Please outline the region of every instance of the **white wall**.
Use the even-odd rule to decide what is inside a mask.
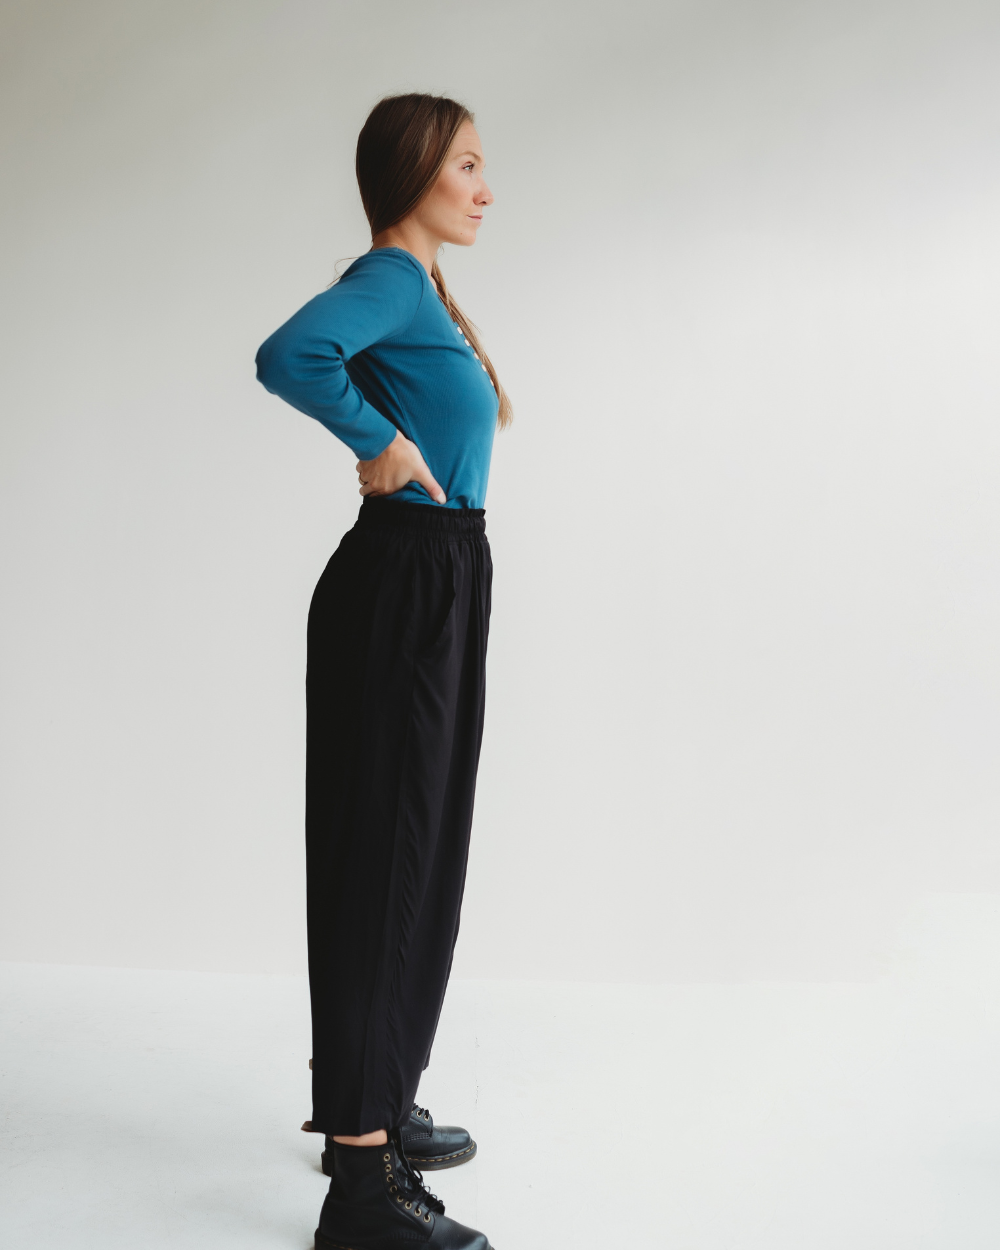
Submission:
[[[516,425],[498,441],[487,511],[497,569],[486,740],[458,972],[462,975],[608,979],[858,978],[877,972],[901,915],[926,893],[999,891],[1000,587],[997,170],[999,12],[990,0],[842,3],[325,3],[302,0],[19,0],[0,18],[3,294],[3,837],[0,958],[163,967],[301,970],[304,961],[302,819],[304,624],[311,588],[357,506],[351,453],[254,383],[256,345],[367,242],[351,170],[354,137],[371,103],[393,89],[448,91],[476,108],[497,200],[475,250],[446,255],[448,279],[479,324],[517,407]]]

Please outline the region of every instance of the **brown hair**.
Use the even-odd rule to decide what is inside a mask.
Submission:
[[[356,156],[356,171],[361,197],[373,238],[405,218],[434,186],[456,134],[463,123],[474,119],[467,107],[449,98],[413,93],[383,98],[371,111],[359,135]],[[476,328],[450,296],[436,259],[431,273],[441,299],[452,319],[459,325],[485,367],[499,399],[498,424],[503,429],[512,421],[512,406],[477,335]]]

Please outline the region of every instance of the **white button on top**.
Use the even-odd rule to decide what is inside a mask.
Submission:
[[[469,340],[467,339],[465,339],[466,346],[467,345],[471,347],[471,344]]]
[[[481,369],[482,368],[484,372],[488,372],[485,365],[481,365]]]

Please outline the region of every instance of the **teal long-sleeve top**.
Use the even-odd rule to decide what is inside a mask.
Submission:
[[[392,442],[398,429],[416,444],[452,508],[480,508],[484,506],[498,406],[497,391],[459,326],[451,319],[424,267],[407,250],[381,247],[358,257],[336,284],[311,300],[264,342],[257,355],[257,377],[266,389],[326,426],[362,460],[372,460]],[[390,498],[434,504],[424,488],[413,481]]]

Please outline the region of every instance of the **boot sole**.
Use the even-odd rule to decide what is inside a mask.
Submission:
[[[428,1171],[443,1170],[459,1166],[471,1160],[477,1153],[477,1143],[473,1141],[465,1150],[446,1155],[430,1157],[407,1156],[411,1164],[420,1171]],[[324,1174],[332,1177],[332,1160],[328,1160],[329,1151],[323,1150],[321,1157],[321,1167]]]
[[[361,1250],[361,1247],[353,1247],[345,1243],[335,1241],[325,1236],[317,1229],[314,1235],[315,1239],[315,1250]],[[486,1250],[493,1250],[492,1246],[488,1245]]]
[[[461,1151],[447,1155],[428,1157],[422,1157],[415,1155],[406,1155],[410,1162],[419,1170],[424,1171],[443,1170],[460,1165],[471,1160],[477,1153],[477,1143],[472,1141],[469,1147]]]

